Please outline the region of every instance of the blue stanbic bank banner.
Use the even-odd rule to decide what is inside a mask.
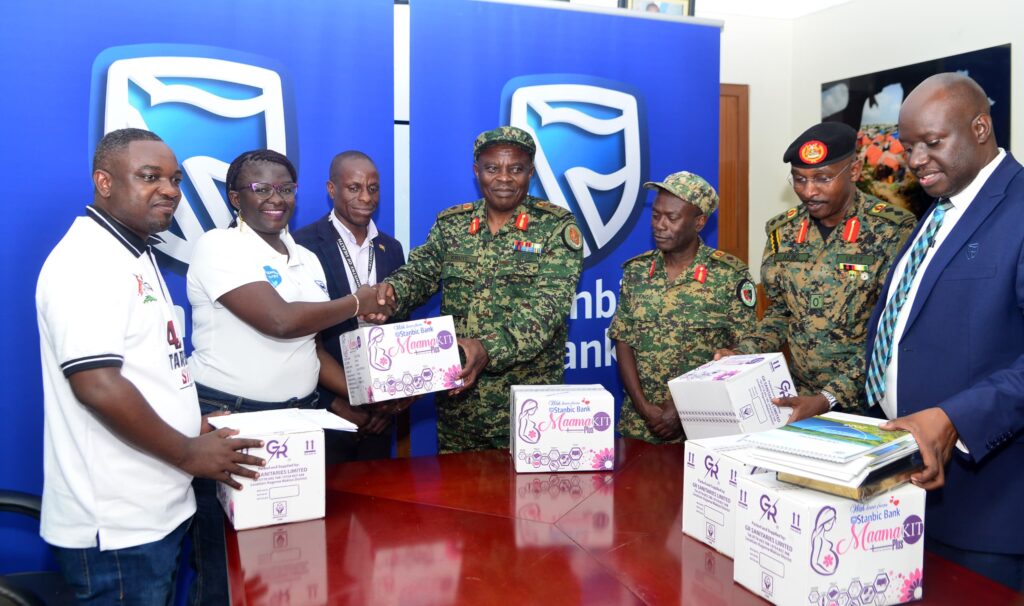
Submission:
[[[651,193],[641,185],[680,170],[690,170],[717,184],[718,164],[719,28],[680,20],[644,18],[622,11],[593,12],[559,7],[462,0],[411,3],[411,243],[423,242],[437,212],[452,205],[480,198],[472,172],[472,143],[478,132],[508,123],[531,131],[538,143],[531,193],[572,210],[583,232],[586,258],[570,321],[570,340],[565,345],[566,383],[602,383],[622,401],[613,346],[605,334],[617,305],[622,262],[654,247],[650,231]],[[716,244],[717,222],[713,217],[703,235],[710,245]]]
[[[346,149],[361,149],[376,160],[383,184],[393,183],[393,10],[393,0],[333,0],[217,2],[186,0],[159,6],[128,0],[56,3],[16,0],[5,3],[0,38],[0,69],[5,83],[0,102],[0,154],[9,171],[3,187],[7,213],[0,225],[0,242],[5,278],[0,304],[5,327],[0,374],[0,441],[11,454],[0,461],[0,487],[40,493],[42,484],[43,395],[34,302],[35,279],[48,253],[92,198],[91,157],[94,145],[106,131],[126,126],[148,128],[166,139],[184,171],[183,198],[159,253],[175,303],[188,310],[183,278],[196,240],[204,231],[231,221],[223,181],[228,163],[243,150],[269,147],[285,153],[299,168],[298,210],[292,227],[302,226],[329,211],[325,188],[331,156]],[[391,187],[385,186],[381,198],[380,228],[393,232]],[[0,571],[43,569],[39,562],[4,561]],[[15,548],[27,541],[38,542],[38,526],[13,539]]]

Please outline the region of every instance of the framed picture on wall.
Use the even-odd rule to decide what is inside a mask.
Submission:
[[[897,126],[899,109],[906,95],[927,77],[941,72],[960,72],[973,78],[985,91],[989,98],[996,139],[999,145],[1009,150],[1010,139],[1011,77],[1011,46],[1007,44],[829,82],[821,84],[822,120],[843,122],[859,130],[858,152],[864,164],[859,188],[891,204],[907,208],[919,216],[931,204],[931,198],[926,195],[906,166]]]
[[[694,16],[694,10],[695,0],[628,0],[630,10],[641,12],[650,12],[683,16]]]

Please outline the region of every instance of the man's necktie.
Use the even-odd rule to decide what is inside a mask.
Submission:
[[[907,299],[916,274],[930,247],[934,244],[935,236],[943,221],[946,211],[952,205],[948,199],[940,200],[921,233],[910,249],[908,260],[894,295],[887,301],[878,323],[872,355],[867,373],[866,391],[869,407],[880,403],[885,391],[885,372],[890,362],[894,337],[894,331],[900,311]]]

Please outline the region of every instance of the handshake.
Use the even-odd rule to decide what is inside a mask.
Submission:
[[[364,321],[376,324],[384,324],[397,310],[398,304],[393,287],[389,284],[383,282],[376,285],[362,285],[352,295],[356,300],[356,310],[353,315]]]

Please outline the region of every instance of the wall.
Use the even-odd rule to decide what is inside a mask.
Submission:
[[[1012,81],[1012,148],[1024,154],[1024,80],[1019,71],[1024,62],[1024,4],[1002,0],[977,0],[969,4],[915,0],[857,0],[792,20],[748,17],[702,10],[702,2],[696,3],[698,16],[723,20],[721,82],[750,85],[750,262],[756,276],[766,238],[762,226],[771,217],[799,202],[785,182],[787,170],[780,157],[787,144],[807,127],[820,120],[820,87],[821,83],[1007,43],[1012,43],[1012,64],[1016,67]]]
[[[747,84],[749,88],[749,245],[750,257],[748,261],[754,276],[758,280],[761,255],[765,242],[764,225],[769,218],[787,208],[786,195],[793,196],[785,179],[787,171],[781,160],[783,151],[792,138],[790,91],[792,87],[793,20],[746,16],[702,10],[702,2],[696,4],[697,16],[723,20],[725,24],[721,36],[721,83]]]

